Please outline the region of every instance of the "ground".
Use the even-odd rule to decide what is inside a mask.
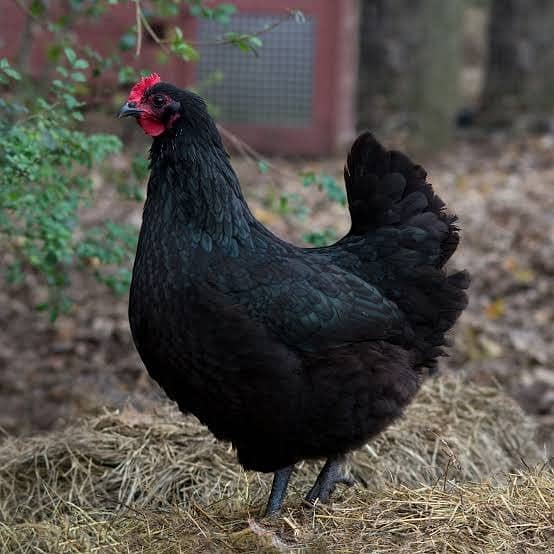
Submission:
[[[554,220],[554,135],[512,137],[492,135],[462,137],[446,152],[425,163],[432,183],[460,218],[463,235],[462,247],[455,257],[456,267],[469,269],[473,277],[469,305],[453,335],[453,347],[442,365],[444,371],[464,371],[476,382],[499,381],[540,424],[545,438],[551,436],[554,428],[554,260],[553,254]],[[32,275],[18,288],[4,286],[0,292],[0,417],[0,429],[11,435],[58,428],[84,414],[97,414],[105,408],[121,407],[129,403],[140,409],[152,407],[163,395],[148,377],[132,345],[127,320],[127,298],[115,298],[86,274],[74,274],[71,293],[76,301],[74,311],[53,324],[32,308],[44,292],[38,278]],[[313,188],[303,189],[296,175],[300,170],[326,171],[340,177],[343,158],[314,161],[271,160],[271,169],[263,175],[248,159],[233,160],[255,214],[280,236],[299,243],[304,232],[332,226],[343,232],[349,224],[345,209],[328,201]],[[111,219],[139,224],[141,207],[134,203],[120,201],[99,173],[97,180],[102,200],[86,219]],[[303,219],[275,214],[276,199],[284,192],[297,192],[305,196],[313,212]],[[129,163],[126,157],[112,160],[117,167]]]

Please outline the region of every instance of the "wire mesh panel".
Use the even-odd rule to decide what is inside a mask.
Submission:
[[[284,22],[263,37],[263,46],[259,51],[257,57],[252,54],[247,55],[233,45],[206,45],[200,47],[200,59],[197,69],[197,83],[202,93],[214,107],[219,119],[225,122],[268,126],[304,127],[310,124],[312,118],[313,76],[315,41],[315,20],[307,15],[304,23],[298,23],[293,20]],[[281,17],[267,14],[242,13],[233,17],[233,31],[253,33],[277,22]],[[228,28],[211,21],[201,21],[198,30],[199,43],[211,41],[226,32]]]

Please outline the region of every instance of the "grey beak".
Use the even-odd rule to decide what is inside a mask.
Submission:
[[[138,117],[143,111],[143,110],[136,108],[135,104],[131,102],[131,103],[127,102],[127,103],[123,105],[117,114],[118,118],[133,116]]]

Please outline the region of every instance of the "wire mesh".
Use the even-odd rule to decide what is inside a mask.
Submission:
[[[198,86],[211,105],[220,120],[232,123],[271,126],[304,127],[310,124],[312,117],[313,83],[313,71],[315,47],[315,20],[307,15],[305,22],[286,21],[262,36],[263,44],[257,55],[245,53],[234,45],[200,45],[200,60],[198,64]],[[242,13],[233,17],[231,28],[211,21],[201,21],[199,27],[199,43],[212,41],[232,28],[235,32],[254,33],[279,21],[280,16],[249,13]]]

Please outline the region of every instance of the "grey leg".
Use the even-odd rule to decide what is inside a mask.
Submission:
[[[291,465],[274,473],[274,476],[271,493],[269,497],[264,516],[266,517],[276,515],[280,512],[287,489],[290,478],[294,469],[294,465]]]
[[[312,505],[317,500],[323,503],[329,502],[331,495],[335,489],[336,485],[340,483],[350,486],[354,484],[353,480],[345,476],[342,470],[343,457],[328,459],[317,478],[312,488],[304,499]]]

